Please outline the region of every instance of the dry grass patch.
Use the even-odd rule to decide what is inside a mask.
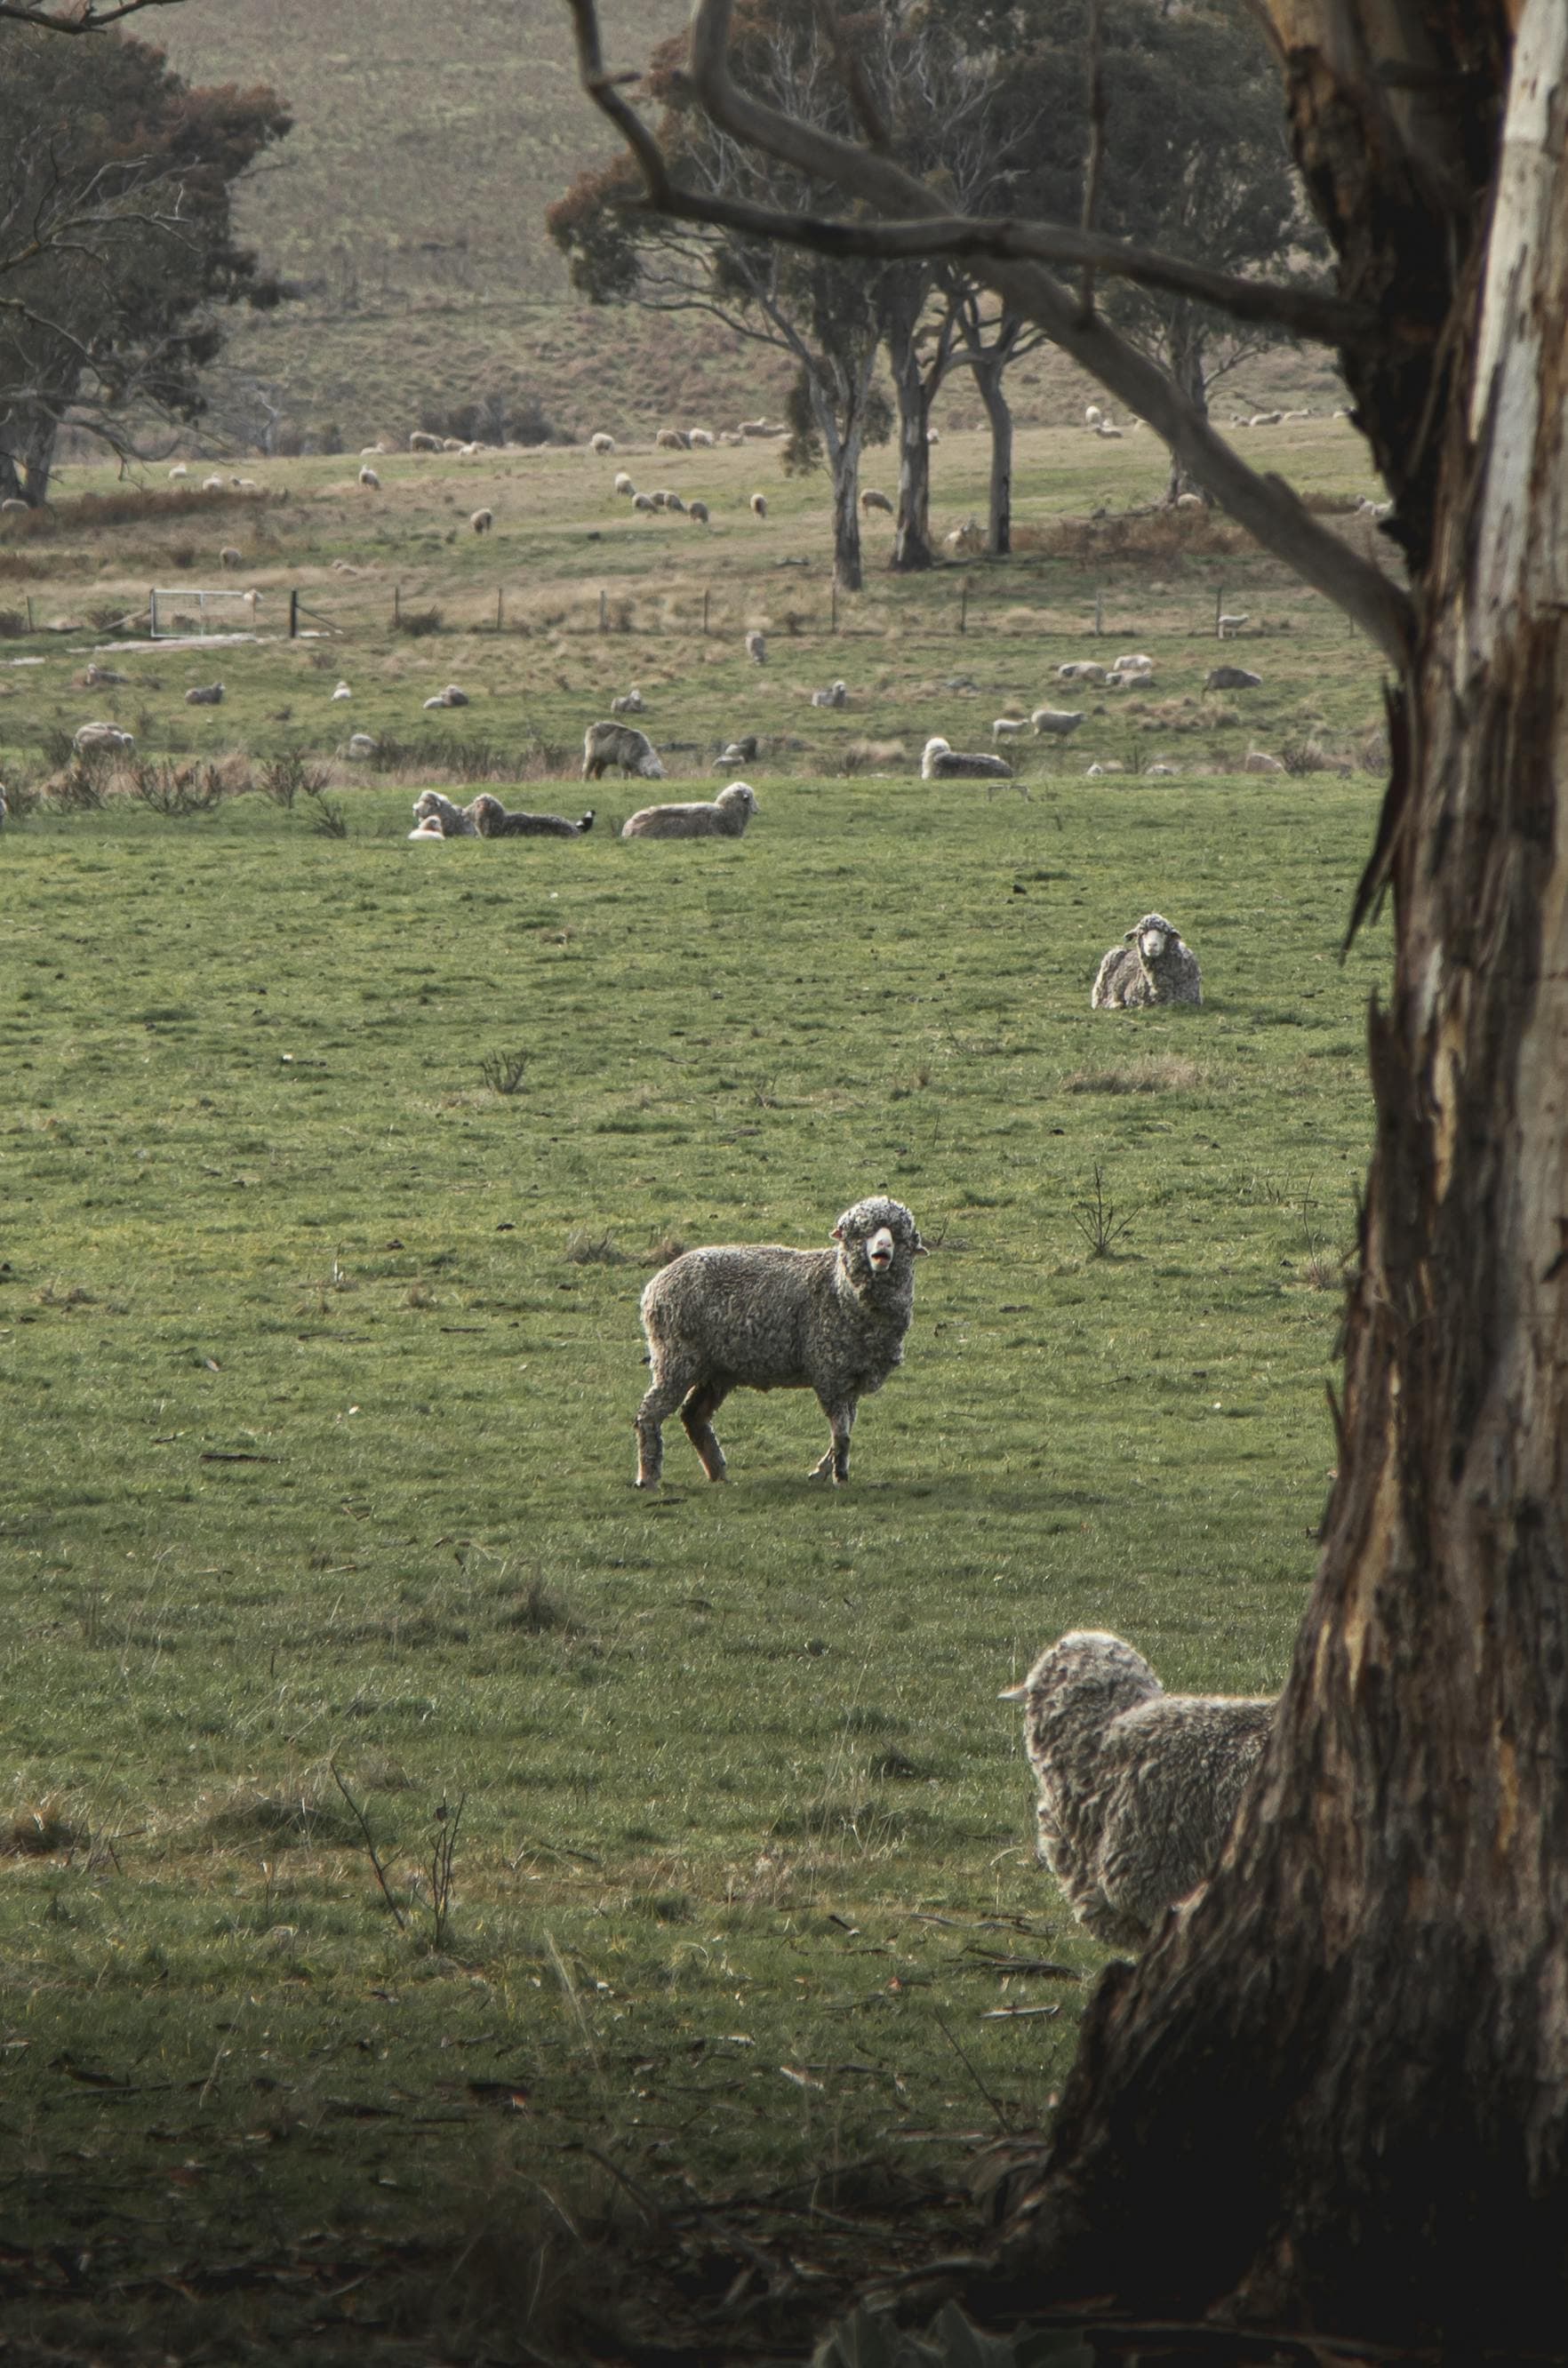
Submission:
[[[85,1829],[76,1825],[65,1813],[60,1802],[47,1798],[16,1810],[0,1831],[0,1858],[38,1858],[71,1853],[88,1839]]]
[[[1208,1070],[1187,1056],[1168,1053],[1144,1055],[1131,1063],[1106,1069],[1081,1069],[1064,1074],[1060,1080],[1060,1089],[1065,1093],[1115,1095],[1189,1091],[1210,1083]]]

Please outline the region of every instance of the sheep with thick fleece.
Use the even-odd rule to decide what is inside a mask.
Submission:
[[[507,809],[490,792],[482,792],[473,799],[468,810],[479,836],[485,838],[514,837],[582,837],[592,829],[596,810],[590,809],[575,821],[561,815]]]
[[[1239,666],[1225,665],[1211,668],[1205,679],[1204,689],[1234,690],[1262,687],[1262,677],[1255,672]]]
[[[478,836],[478,826],[471,808],[460,807],[440,791],[428,788],[414,802],[413,812],[423,836],[437,832],[446,837],[470,837]]]
[[[1108,950],[1101,961],[1091,994],[1092,1009],[1116,1009],[1174,1004],[1202,1004],[1201,979],[1198,959],[1172,924],[1158,913],[1150,912],[1127,932],[1122,943]]]
[[[635,727],[606,720],[590,724],[585,734],[582,778],[598,780],[612,767],[619,769],[623,778],[635,776],[653,780],[664,779],[664,768],[648,737]]]
[[[358,482],[363,487],[369,489],[381,489],[382,481],[379,473],[374,467],[367,463],[360,468],[358,474]]]
[[[1238,1806],[1265,1748],[1278,1708],[1274,1699],[1168,1695],[1143,1657],[1114,1634],[1074,1631],[1040,1655],[1025,1681],[1001,1697],[1023,1702],[1026,1748],[1038,1783],[1038,1854],[1058,1880],[1077,1919],[1108,1946],[1140,1949],[1153,1938],[1165,1911],[1208,1880],[1219,1861]]]
[[[606,432],[600,431],[592,435],[589,440],[590,448],[597,456],[604,457],[613,454],[616,449],[615,438]]]
[[[640,714],[645,712],[645,704],[638,687],[634,686],[626,693],[613,698],[610,703],[610,711],[613,718],[631,713]]]
[[[491,508],[484,507],[477,509],[471,515],[470,525],[474,532],[481,535],[489,532],[494,523],[494,513]]]
[[[775,1246],[704,1247],[682,1255],[656,1274],[642,1294],[642,1317],[649,1346],[653,1381],[637,1415],[639,1487],[655,1487],[663,1475],[663,1423],[677,1410],[710,1481],[723,1479],[726,1462],[711,1426],[715,1412],[734,1387],[812,1389],[830,1424],[831,1444],[812,1476],[847,1481],[850,1440],[859,1399],[877,1391],[901,1362],[914,1306],[914,1260],[925,1248],[910,1210],[881,1194],[858,1201],[843,1213],[833,1229],[834,1247],[807,1251]]]
[[[814,708],[840,710],[846,707],[847,700],[846,687],[843,679],[837,679],[826,689],[813,689],[811,694],[811,703]]]
[[[934,735],[926,745],[922,757],[921,775],[925,780],[973,778],[1012,779],[1013,768],[1005,758],[987,753],[954,752],[945,738]]]
[[[754,790],[743,780],[730,783],[713,801],[663,804],[642,809],[630,817],[621,828],[621,838],[689,838],[711,836],[740,837],[758,810]]]
[[[1059,710],[1050,706],[1042,706],[1032,712],[1030,721],[1037,736],[1068,737],[1076,731],[1085,720],[1085,712]]]

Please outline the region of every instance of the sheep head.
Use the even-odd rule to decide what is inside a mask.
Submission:
[[[879,1194],[855,1203],[842,1214],[833,1229],[833,1238],[839,1244],[839,1271],[857,1293],[863,1296],[891,1277],[912,1291],[914,1258],[926,1250],[910,1210],[898,1201]]]
[[[750,785],[743,781],[735,781],[727,786],[714,801],[715,804],[727,810],[744,810],[748,818],[755,816],[758,810],[756,795]]]
[[[1125,941],[1135,946],[1142,963],[1149,966],[1158,965],[1171,947],[1181,943],[1179,933],[1169,922],[1157,913],[1150,913],[1126,933]]]

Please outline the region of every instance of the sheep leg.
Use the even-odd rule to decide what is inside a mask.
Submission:
[[[847,1483],[850,1439],[856,1417],[857,1405],[852,1399],[846,1405],[832,1406],[823,1404],[832,1429],[832,1444],[828,1452],[814,1467],[811,1476],[831,1478],[835,1485]]]
[[[690,1373],[683,1373],[674,1378],[656,1379],[643,1398],[634,1423],[640,1450],[636,1486],[651,1488],[661,1484],[663,1463],[663,1423],[676,1411],[694,1386]]]
[[[681,1420],[710,1481],[717,1484],[725,1478],[726,1460],[711,1426],[711,1418],[729,1393],[727,1384],[711,1381],[700,1384],[690,1393],[681,1408]]]

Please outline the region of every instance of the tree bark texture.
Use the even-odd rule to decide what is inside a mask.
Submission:
[[[895,572],[919,572],[934,564],[929,526],[930,450],[927,437],[933,391],[927,389],[914,343],[901,348],[889,344],[897,409],[898,493],[893,547],[890,564]]]
[[[871,360],[851,380],[845,365],[838,365],[839,381],[834,390],[824,386],[815,370],[808,374],[810,402],[831,472],[835,581],[840,590],[858,592],[862,588],[863,575],[858,501],[858,469],[863,438],[863,405],[869,384]]]
[[[1391,889],[1397,928],[1392,1000],[1369,1019],[1377,1137],[1348,1317],[1340,1452],[1317,1580],[1268,1755],[1212,1883],[1180,1907],[1138,1965],[1111,1967],[1095,1996],[1041,2173],[1011,2218],[1001,2289],[1015,2299],[1114,2294],[1119,2305],[1407,2340],[1557,2348],[1568,2298],[1568,16],[1560,0],[1508,0],[1457,11],[1438,0],[1270,0],[1288,69],[1298,142],[1355,293],[1377,282],[1429,304],[1431,256],[1400,269],[1401,243],[1450,230],[1451,314],[1434,344],[1359,363],[1359,407],[1394,488],[1415,572],[1420,638],[1409,678],[1392,695],[1393,775],[1367,885]],[[1407,86],[1385,70],[1402,40],[1414,74]]]
[[[1207,381],[1205,367],[1206,324],[1192,305],[1186,303],[1176,308],[1165,348],[1172,379],[1200,416],[1208,417]],[[1184,493],[1201,492],[1177,452],[1172,450],[1165,499],[1173,506]]]
[[[1008,556],[1012,549],[1012,507],[1013,416],[1002,382],[1010,354],[993,350],[983,358],[971,355],[970,365],[986,416],[992,443],[988,491],[988,552],[994,557]]]

